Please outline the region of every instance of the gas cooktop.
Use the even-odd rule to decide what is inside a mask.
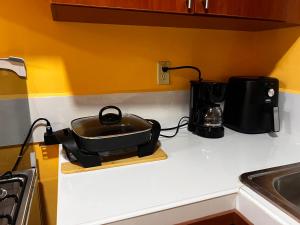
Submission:
[[[26,212],[29,204],[30,206],[32,187],[36,178],[34,169],[30,169],[25,171],[19,172],[8,172],[0,177],[0,225],[21,225],[26,224],[27,218]]]

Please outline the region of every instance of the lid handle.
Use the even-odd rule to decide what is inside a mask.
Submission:
[[[120,122],[122,118],[122,113],[120,109],[118,107],[114,106],[106,106],[101,109],[99,113],[99,120],[101,124],[106,125],[111,125],[116,124]],[[112,113],[107,113],[103,115],[103,112],[109,109],[114,109],[118,111],[118,114]]]

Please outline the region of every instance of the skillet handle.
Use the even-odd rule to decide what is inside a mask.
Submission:
[[[101,162],[100,158],[94,155],[90,155],[85,153],[82,153],[81,149],[79,148],[75,140],[75,138],[73,132],[68,128],[66,129],[60,130],[55,132],[55,134],[58,140],[63,146],[64,150],[65,150],[68,157],[70,160],[70,153],[75,157],[78,163],[82,166],[86,168],[89,167],[100,166]]]
[[[138,156],[141,157],[152,155],[156,149],[158,142],[159,137],[161,129],[160,123],[159,122],[155,120],[147,119],[148,122],[152,123],[151,136],[151,138],[149,142],[145,144],[138,146]]]

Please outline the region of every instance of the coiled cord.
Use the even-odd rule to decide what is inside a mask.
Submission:
[[[180,119],[177,126],[169,128],[165,128],[161,129],[161,131],[165,131],[176,130],[174,134],[172,135],[166,135],[160,134],[161,137],[170,138],[171,138],[175,137],[178,133],[180,128],[185,126],[188,125],[189,117],[185,116],[181,118]],[[181,123],[184,122],[183,124]]]

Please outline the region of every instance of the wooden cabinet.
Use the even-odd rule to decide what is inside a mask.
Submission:
[[[96,7],[106,9],[120,9],[127,10],[148,11],[157,12],[178,13],[189,13],[193,8],[193,4],[190,4],[190,8],[188,8],[188,1],[184,0],[53,0],[51,4],[60,4],[77,6]]]
[[[287,20],[294,23],[300,24],[300,0],[287,0],[286,4],[287,4],[286,8],[287,14]]]
[[[300,5],[300,0],[51,0],[51,6],[53,19],[57,21],[87,22],[113,24],[139,25],[154,26],[182,27],[241,30],[262,30],[293,26],[300,21],[300,10],[296,7]]]
[[[252,223],[245,218],[239,213],[236,211],[234,210],[230,212],[221,213],[217,215],[210,216],[206,218],[198,219],[191,221],[186,222],[178,224],[176,225],[253,225]]]
[[[290,0],[195,0],[195,13],[214,15],[220,16],[239,17],[257,19],[269,20],[282,21],[286,21],[288,16],[288,9],[290,4]]]

